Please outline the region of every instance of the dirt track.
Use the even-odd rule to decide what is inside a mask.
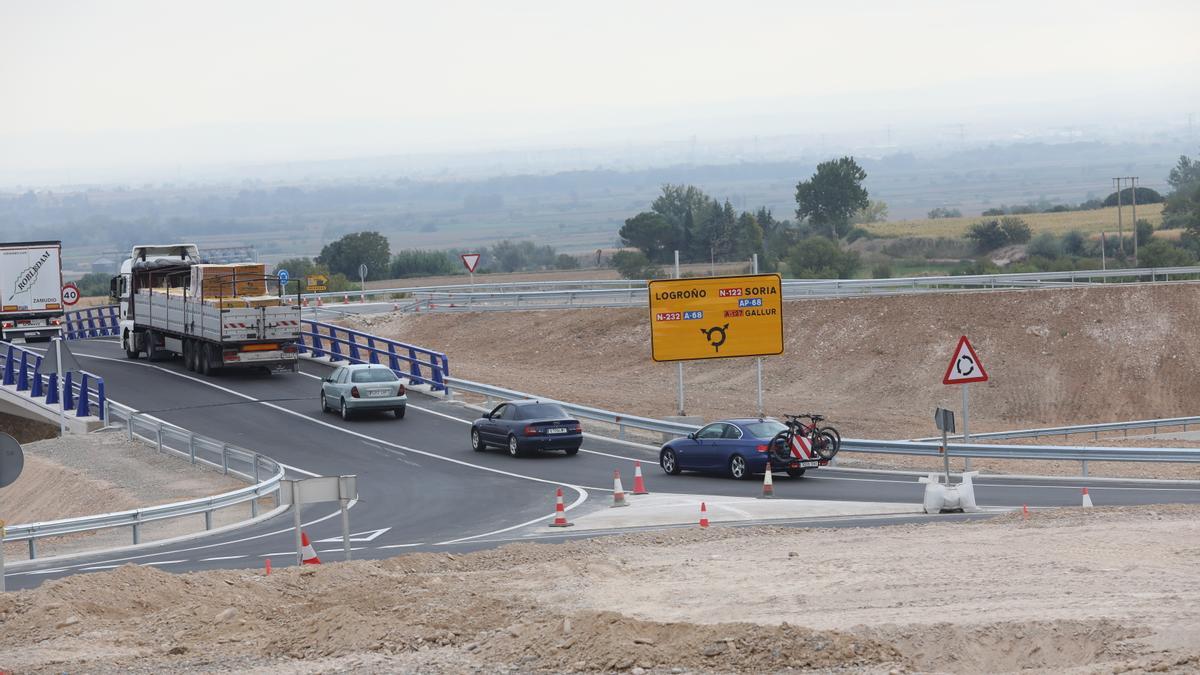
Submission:
[[[1200,508],[1170,507],[1076,510],[1008,516],[977,524],[906,526],[866,530],[694,529],[576,541],[560,545],[521,544],[462,556],[427,553],[389,559],[276,570],[269,578],[256,570],[175,574],[135,566],[47,582],[39,589],[0,596],[0,666],[20,672],[162,673],[179,672],[631,672],[635,673],[820,671],[888,673],[900,671],[994,673],[1030,668],[1056,672],[1194,672],[1200,668],[1200,578],[1194,572],[1200,557]]]

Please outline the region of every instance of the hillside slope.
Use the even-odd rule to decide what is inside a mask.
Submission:
[[[904,437],[933,434],[932,411],[938,405],[959,409],[960,390],[940,383],[959,335],[968,334],[992,380],[971,388],[971,431],[1197,414],[1200,397],[1200,283],[1171,284],[790,301],[785,304],[785,354],[764,360],[764,396],[766,413],[822,411],[849,437]],[[354,319],[353,326],[447,352],[455,376],[639,415],[660,416],[676,413],[675,365],[652,362],[646,309],[594,309],[586,310],[403,315]],[[686,412],[711,418],[755,413],[755,371],[753,358],[685,363]]]

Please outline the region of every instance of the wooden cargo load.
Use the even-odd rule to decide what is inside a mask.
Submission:
[[[224,265],[208,264],[196,265],[192,267],[190,291],[191,297],[202,297],[207,301],[211,298],[235,298],[245,296],[263,296],[267,294],[267,285],[265,263],[237,263]]]

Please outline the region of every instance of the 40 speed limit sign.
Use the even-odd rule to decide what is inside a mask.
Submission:
[[[72,306],[78,302],[80,298],[80,292],[77,286],[73,283],[66,283],[62,289],[62,300],[65,305]]]
[[[652,357],[656,361],[674,361],[776,355],[783,353],[782,292],[780,275],[775,274],[657,280],[649,282]]]

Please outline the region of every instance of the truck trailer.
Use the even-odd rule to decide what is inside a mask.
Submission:
[[[37,241],[33,242],[0,243],[0,323],[4,342],[23,337],[25,342],[46,341],[60,335],[65,311],[62,296],[61,241]]]
[[[206,265],[195,244],[136,245],[111,284],[111,293],[118,304],[121,342],[128,358],[137,359],[144,353],[150,361],[181,356],[188,370],[208,375],[224,369],[297,370],[298,346],[301,340],[300,304],[287,304],[280,293],[267,293],[279,288],[278,281],[264,274],[260,264]]]

